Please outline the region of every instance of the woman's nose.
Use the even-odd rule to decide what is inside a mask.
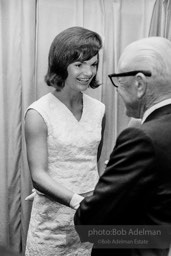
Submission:
[[[83,71],[85,75],[90,76],[91,76],[93,72],[92,71],[91,67],[90,66],[86,66],[86,68],[85,66]]]

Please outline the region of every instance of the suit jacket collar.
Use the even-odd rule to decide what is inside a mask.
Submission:
[[[151,116],[151,112],[152,113],[158,109],[159,109],[167,105],[171,105],[171,98],[169,99],[163,100],[163,101],[156,104],[150,108],[146,110],[142,119],[141,123],[144,123],[146,119],[147,119],[150,114]]]
[[[148,115],[144,122],[145,123],[154,119],[156,119],[163,116],[170,114],[171,114],[171,104],[169,104],[154,110],[153,112]]]

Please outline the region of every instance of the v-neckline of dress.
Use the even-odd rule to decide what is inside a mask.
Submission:
[[[84,115],[85,109],[85,100],[84,93],[82,93],[83,97],[82,99],[83,101],[82,113],[80,119],[78,120],[74,115],[70,109],[58,98],[52,93],[49,94],[55,99],[53,100],[57,100],[67,111],[70,115],[72,117],[73,117],[74,120],[78,123],[80,123],[82,120]]]

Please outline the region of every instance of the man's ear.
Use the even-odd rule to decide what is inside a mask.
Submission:
[[[140,100],[144,95],[146,91],[147,85],[146,76],[144,74],[140,73],[139,72],[136,76],[136,80],[137,96]]]

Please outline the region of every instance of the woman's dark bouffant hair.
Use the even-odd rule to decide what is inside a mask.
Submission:
[[[48,69],[47,73],[45,77],[45,82],[48,84],[46,85],[55,87],[57,91],[61,91],[65,84],[65,81],[68,75],[67,69],[68,65],[74,62],[79,61],[83,62],[90,59],[94,56],[97,55],[102,46],[102,42],[101,38],[97,33],[81,27],[72,27],[63,31],[55,37],[51,45],[48,58]],[[99,85],[97,81],[95,76],[92,80],[90,84],[90,88],[97,88]]]

